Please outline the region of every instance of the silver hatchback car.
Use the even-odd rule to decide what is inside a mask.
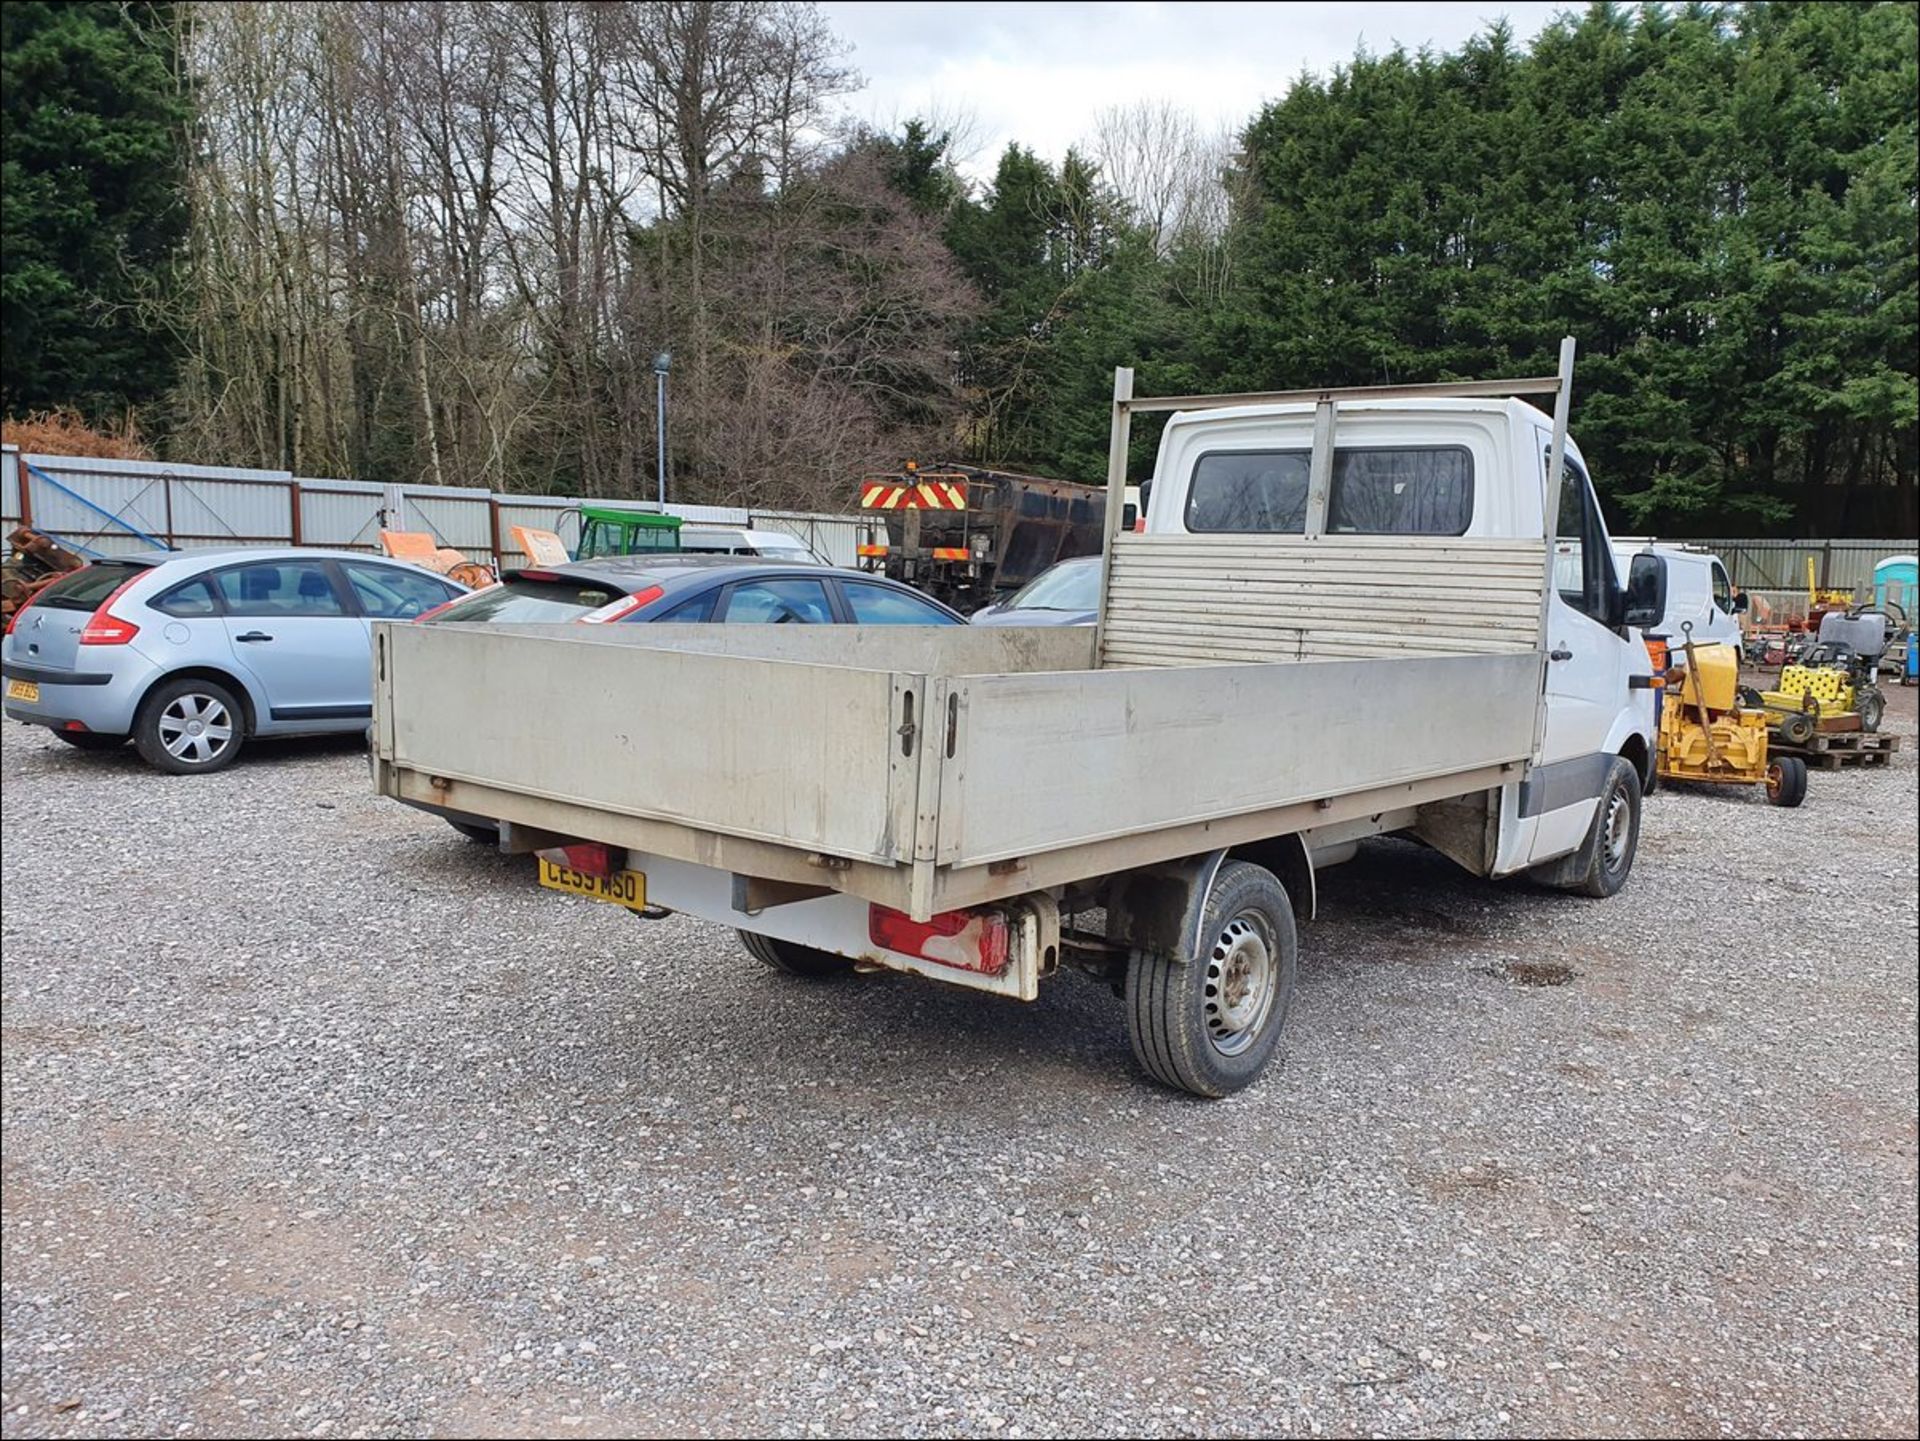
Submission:
[[[63,741],[85,750],[113,750],[131,737],[145,761],[177,774],[212,772],[235,761],[248,737],[364,731],[371,715],[371,622],[412,619],[464,593],[464,587],[418,567],[353,552],[277,547],[132,557],[96,562],[55,582],[14,615],[0,648],[6,717],[48,727]]]

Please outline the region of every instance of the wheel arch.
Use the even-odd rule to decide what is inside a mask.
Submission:
[[[135,723],[151,695],[162,686],[179,680],[196,679],[214,682],[233,693],[239,701],[242,709],[246,735],[250,737],[257,732],[257,701],[248,685],[235,674],[213,666],[192,665],[158,674],[143,690],[134,708]]]
[[[1222,866],[1230,859],[1248,862],[1268,870],[1286,891],[1296,923],[1313,918],[1317,904],[1317,891],[1310,856],[1301,835],[1291,834],[1215,850],[1129,872],[1116,879],[1107,900],[1107,936],[1132,948],[1168,955],[1183,962],[1192,960],[1200,946],[1199,932],[1205,908]]]

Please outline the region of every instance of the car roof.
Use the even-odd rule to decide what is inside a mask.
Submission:
[[[509,577],[528,571],[588,580],[613,580],[621,584],[675,578],[691,572],[709,572],[718,570],[801,569],[798,563],[776,557],[739,556],[668,552],[654,555],[636,554],[586,559],[548,566],[529,566],[507,572]]]
[[[166,565],[185,564],[223,565],[253,561],[271,561],[309,559],[326,559],[376,562],[417,570],[426,569],[408,561],[374,552],[303,546],[231,546],[227,547],[200,547],[170,551],[158,551],[99,557],[93,564],[125,564],[151,569]]]
[[[550,566],[530,566],[506,572],[502,578],[509,581],[532,572],[535,580],[544,577],[611,583],[627,589],[629,595],[654,584],[678,595],[731,580],[773,576],[817,580],[831,575],[847,582],[868,584],[908,593],[961,619],[959,612],[914,587],[885,576],[846,567],[831,567],[812,562],[768,556],[669,553],[657,556],[633,555],[576,561]]]

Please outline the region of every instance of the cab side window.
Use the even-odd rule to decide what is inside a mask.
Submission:
[[[1554,583],[1564,603],[1604,625],[1612,623],[1614,574],[1604,529],[1588,478],[1570,456],[1563,465],[1555,554]]]
[[[1721,613],[1731,615],[1734,611],[1734,601],[1732,588],[1729,577],[1719,561],[1715,560],[1711,565],[1711,587],[1713,604]]]

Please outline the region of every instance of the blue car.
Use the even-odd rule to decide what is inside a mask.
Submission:
[[[0,652],[7,718],[45,727],[70,746],[89,751],[115,750],[131,738],[147,763],[174,774],[209,773],[234,763],[250,737],[364,731],[372,714],[371,622],[413,619],[467,592],[446,578],[400,562],[353,552],[277,547],[160,554],[105,560],[75,571],[42,590],[10,620]]]
[[[617,556],[507,572],[500,583],[474,591],[422,618],[426,623],[647,623],[964,625],[960,613],[906,585],[866,573],[769,558],[669,553]]]

